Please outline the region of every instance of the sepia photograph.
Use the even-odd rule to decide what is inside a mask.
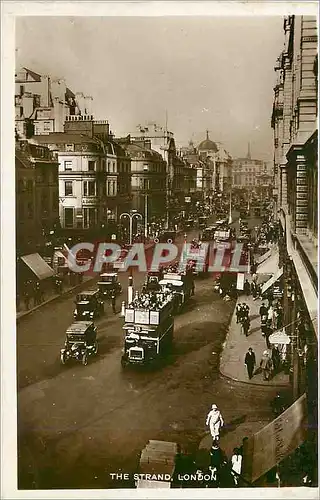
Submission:
[[[2,498],[72,498],[94,498],[95,490],[107,498],[151,498],[153,492],[165,498],[224,497],[250,498],[254,495],[271,498],[318,498],[318,29],[317,2],[291,2],[268,10],[268,2],[217,2],[201,2],[192,9],[192,2],[25,2],[5,2],[4,75],[2,94],[1,210],[2,214],[2,371],[4,423],[2,457],[9,456],[11,465],[2,463],[2,475],[12,483],[3,490]]]

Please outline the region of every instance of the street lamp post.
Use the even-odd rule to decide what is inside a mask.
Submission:
[[[132,242],[133,222],[133,220],[135,217],[142,220],[143,218],[141,214],[133,210],[130,212],[125,212],[120,215],[120,219],[127,217],[129,218],[129,243],[131,246]]]

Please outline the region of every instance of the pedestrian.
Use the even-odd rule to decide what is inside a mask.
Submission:
[[[24,301],[26,310],[30,309],[29,308],[30,300],[29,292],[26,290],[25,289],[24,296]]]
[[[249,316],[246,316],[243,321],[242,324],[243,333],[244,333],[247,338],[250,328],[250,321]]]
[[[270,354],[268,350],[267,350],[263,352],[262,358],[260,362],[260,366],[263,372],[263,379],[266,380],[270,380],[272,372],[272,361],[270,357]]]
[[[116,298],[115,293],[112,293],[112,295],[111,300],[113,313],[116,314]]]
[[[232,457],[231,458],[231,473],[233,477],[235,486],[238,486],[239,479],[240,473],[241,475],[242,456],[240,452],[239,448],[234,448]]]
[[[220,433],[220,430],[224,423],[221,413],[218,408],[216,404],[212,404],[212,408],[208,414],[207,417],[206,421],[206,425],[209,426],[211,435],[214,443],[215,442],[219,440]]]
[[[270,307],[269,305],[267,316],[269,317],[267,318],[271,326],[272,324],[273,326],[274,316],[274,310],[272,304]]]
[[[40,289],[40,283],[41,282],[37,281],[34,286],[34,301],[35,305],[39,305],[41,300]]]
[[[238,324],[241,320],[241,316],[242,314],[241,310],[241,306],[242,305],[238,304],[236,306],[236,323]]]
[[[267,316],[268,311],[266,306],[265,303],[261,303],[263,304],[260,307],[259,312],[261,320],[262,322],[262,317],[265,316]]]
[[[250,308],[248,304],[244,303],[243,304],[243,308],[244,312],[243,315],[244,313],[244,318],[249,317],[250,312]]]
[[[267,324],[265,331],[265,335],[266,345],[267,349],[270,349],[271,347],[271,345],[269,339],[270,336],[273,332],[272,328]]]
[[[280,354],[278,349],[278,345],[274,345],[272,348],[271,356],[275,373],[277,373],[279,369],[281,360]]]
[[[247,353],[246,352],[245,361],[245,366],[246,364],[249,379],[253,378],[253,374],[256,363],[255,353],[254,353],[252,348],[250,346]]]
[[[280,306],[277,311],[277,320],[276,327],[277,329],[281,329],[283,324],[283,311],[281,306]]]
[[[191,293],[192,296],[196,295],[195,294],[195,285],[194,280],[192,280]]]
[[[245,294],[248,296],[250,295],[250,285],[248,279],[246,279],[244,283],[244,287],[243,289]]]

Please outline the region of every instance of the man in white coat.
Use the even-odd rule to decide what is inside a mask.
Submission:
[[[210,431],[213,441],[217,441],[219,439],[220,431],[221,427],[225,424],[224,423],[221,413],[218,408],[217,405],[213,404],[212,407],[211,411],[208,413],[206,421],[206,425],[209,425]]]

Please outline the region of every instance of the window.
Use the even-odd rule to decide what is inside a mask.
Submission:
[[[83,219],[83,224],[84,228],[88,228],[93,227],[96,225],[96,208],[84,208],[83,211],[84,218]]]
[[[44,122],[44,126],[43,130],[47,132],[49,131],[50,133],[51,129],[51,122],[47,121]]]
[[[73,228],[74,222],[74,209],[72,208],[64,208],[64,227],[67,228]]]
[[[143,188],[144,190],[148,190],[149,188],[149,181],[147,179],[143,179]]]
[[[74,144],[66,144],[65,150],[67,151],[65,152],[74,152]]]
[[[106,171],[110,172],[111,170],[110,171],[111,167],[111,163],[112,162],[108,161],[108,170]]]
[[[22,96],[24,93],[24,85],[20,85],[20,95]]]
[[[67,171],[72,171],[72,160],[65,160],[64,163],[64,170]]]
[[[90,161],[92,160],[88,161],[88,171],[95,171],[95,161]]]
[[[109,180],[107,183],[107,195],[110,196],[115,196],[116,194],[116,181],[112,180]]]
[[[95,181],[84,181],[83,186],[83,190],[84,196],[96,196],[96,185]]]
[[[65,181],[65,196],[72,196],[73,194],[73,182],[71,181]]]

